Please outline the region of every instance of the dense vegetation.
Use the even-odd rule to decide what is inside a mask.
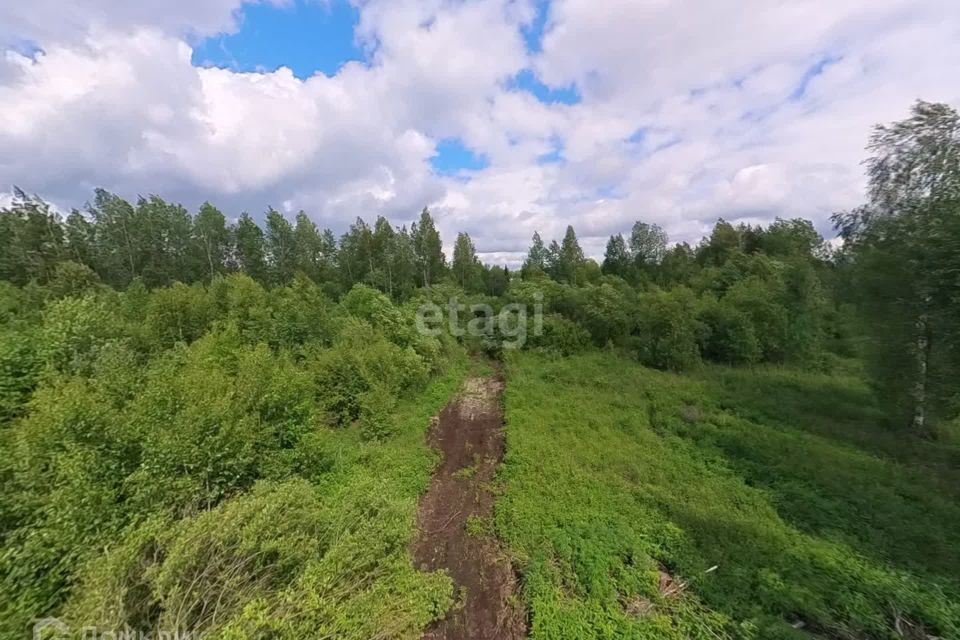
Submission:
[[[673,245],[659,226],[638,220],[628,236],[610,237],[602,264],[585,257],[573,228],[548,245],[537,233],[521,270],[484,266],[468,234],[458,234],[449,262],[429,210],[408,228],[358,219],[339,240],[299,212],[293,222],[271,208],[262,228],[246,213],[233,222],[209,203],[193,214],[154,195],[131,203],[105,191],[64,219],[39,198],[19,192],[0,223],[0,637],[21,638],[34,618],[56,614],[78,627],[188,629],[223,637],[415,637],[455,601],[449,578],[415,572],[408,555],[416,504],[435,460],[422,438],[429,419],[455,391],[471,365],[465,351],[482,349],[507,361],[508,453],[494,527],[518,560],[534,637],[783,637],[892,638],[906,627],[950,637],[960,633],[957,499],[960,326],[960,120],[949,107],[918,102],[908,120],[878,129],[870,144],[868,203],[834,218],[845,244],[833,249],[807,220],[777,220],[765,228],[721,221],[697,246]],[[532,315],[521,354],[507,351],[517,336],[489,321],[478,335],[418,334],[415,316],[424,301],[446,306],[453,299],[499,310],[523,303]],[[665,598],[656,589],[659,570],[686,581],[682,597]]]
[[[5,352],[4,383],[19,379],[20,391],[8,394],[8,414],[19,415],[3,428],[0,583],[4,637],[21,637],[36,615],[56,610],[72,623],[108,628],[218,630],[226,638],[268,631],[286,637],[367,637],[386,628],[409,636],[447,607],[452,591],[447,577],[415,573],[407,555],[417,494],[425,489],[433,459],[423,442],[423,426],[458,387],[466,362],[458,346],[416,334],[408,314],[375,290],[358,285],[334,305],[305,277],[268,291],[242,273],[216,279],[209,285],[178,285],[149,291],[136,283],[122,293],[95,286],[61,297],[48,288],[4,288],[5,341],[19,349]]]
[[[590,353],[561,359],[531,352],[508,357],[507,452],[495,527],[519,561],[535,637],[716,639],[720,638],[806,638],[809,631],[829,638],[898,638],[897,625],[912,639],[920,630],[949,639],[960,635],[960,443],[932,443],[903,435],[875,433],[882,414],[870,392],[858,377],[763,367],[745,371],[710,365],[687,377],[648,369],[613,354]],[[657,586],[661,569],[688,586],[681,594],[662,596]]]

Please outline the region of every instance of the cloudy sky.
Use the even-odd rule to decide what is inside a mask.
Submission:
[[[98,185],[130,198],[153,192],[191,207],[210,199],[232,217],[245,210],[259,217],[268,204],[290,213],[304,208],[319,224],[341,232],[358,215],[372,221],[378,213],[403,224],[429,204],[449,245],[458,229],[468,231],[488,262],[516,263],[536,229],[546,238],[559,237],[573,223],[588,254],[600,257],[607,237],[640,219],[661,224],[674,240],[696,241],[718,217],[755,222],[781,217],[809,217],[827,234],[829,213],[858,204],[863,190],[862,151],[872,124],[902,118],[915,98],[960,104],[960,0],[349,0],[7,0],[0,10],[0,192],[15,184],[66,209],[84,204]]]

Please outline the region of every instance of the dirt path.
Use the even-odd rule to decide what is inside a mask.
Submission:
[[[418,509],[418,537],[412,548],[416,568],[427,571],[444,570],[453,578],[458,600],[445,619],[429,627],[423,637],[430,640],[497,639],[519,639],[525,637],[525,617],[516,599],[517,580],[509,562],[491,532],[491,516],[495,499],[488,486],[504,453],[503,416],[501,404],[503,381],[498,375],[493,377],[469,378],[460,394],[434,419],[429,436],[430,444],[444,456]]]

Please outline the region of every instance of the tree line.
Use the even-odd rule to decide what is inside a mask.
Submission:
[[[335,298],[360,282],[378,288],[397,301],[407,299],[415,290],[450,278],[467,290],[500,295],[510,275],[507,269],[482,265],[468,234],[458,234],[450,264],[443,253],[441,237],[427,208],[411,226],[394,227],[385,217],[378,217],[372,226],[359,217],[338,240],[330,229],[320,230],[303,210],[291,221],[272,207],[266,211],[263,228],[245,212],[233,224],[213,205],[205,202],[194,216],[182,206],[155,195],[139,198],[135,204],[100,188],[83,212],[74,209],[65,220],[41,199],[16,188],[12,204],[0,213],[0,278],[21,286],[33,281],[44,285],[60,270],[85,266],[105,284],[122,289],[139,278],[148,288],[210,280],[219,275],[241,271],[264,285],[287,284],[298,271],[323,286]]]

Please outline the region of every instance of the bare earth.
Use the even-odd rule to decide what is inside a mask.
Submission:
[[[498,639],[517,639],[525,637],[526,629],[525,617],[517,598],[517,579],[509,561],[490,532],[478,535],[466,532],[469,516],[482,518],[488,532],[494,501],[489,485],[504,453],[503,416],[501,404],[503,380],[498,376],[468,379],[461,394],[450,403],[432,423],[429,435],[429,443],[444,456],[418,509],[418,536],[411,549],[417,568],[424,571],[445,570],[454,582],[458,601],[445,618],[428,628],[423,637],[427,640]]]

